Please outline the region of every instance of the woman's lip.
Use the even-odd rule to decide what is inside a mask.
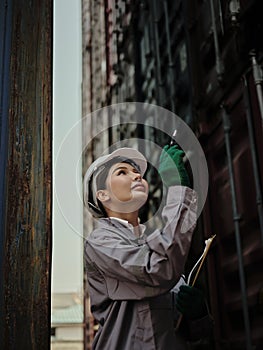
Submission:
[[[144,185],[140,183],[141,184],[137,184],[132,187],[132,190],[137,189],[145,190],[145,189]]]

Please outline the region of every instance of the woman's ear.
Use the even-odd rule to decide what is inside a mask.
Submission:
[[[108,201],[110,198],[107,190],[99,190],[98,192],[97,190],[96,196],[102,203]]]

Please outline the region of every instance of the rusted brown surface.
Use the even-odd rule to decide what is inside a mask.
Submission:
[[[259,349],[263,341],[261,332],[263,317],[260,298],[262,291],[262,273],[263,253],[256,202],[256,195],[254,175],[252,169],[252,161],[244,103],[243,89],[242,84],[238,83],[226,99],[231,123],[231,132],[230,137],[238,213],[238,217],[234,218],[232,203],[232,196],[229,181],[229,170],[227,164],[223,126],[221,123],[207,134],[207,138],[203,145],[205,150],[210,171],[210,192],[204,212],[204,234],[208,236],[212,233],[217,235],[215,244],[208,258],[208,277],[210,293],[210,303],[215,322],[215,349],[247,349],[245,342],[244,324],[238,264],[238,257],[235,236],[234,219],[238,220],[242,252],[244,274],[246,285],[246,294],[252,343],[255,349]],[[253,116],[253,123],[256,129],[260,124],[260,116],[255,109]],[[255,139],[257,150],[262,149],[262,137]],[[253,84],[249,84],[251,95],[255,100],[255,91]]]
[[[4,288],[5,306],[5,337],[3,349],[49,349],[49,333],[49,308],[51,249],[51,179],[52,163],[51,154],[52,120],[51,116],[52,108],[52,0],[40,1],[14,0],[12,8],[12,31],[11,54],[9,128],[7,177],[6,227],[5,256],[4,266],[5,272]]]
[[[189,256],[189,267],[193,265],[202,250],[204,240],[213,234],[217,234],[203,271],[201,284],[206,286],[208,298],[215,321],[213,338],[207,348],[197,347],[212,350],[235,349],[262,349],[263,299],[262,264],[263,260],[262,236],[259,223],[259,197],[256,190],[256,180],[252,155],[256,153],[259,171],[257,176],[262,188],[263,180],[262,129],[259,103],[251,73],[251,52],[256,51],[258,61],[262,68],[262,18],[259,0],[229,1],[181,1],[133,1],[131,6],[125,6],[124,1],[95,2],[90,0],[83,0],[84,8],[84,56],[85,60],[83,81],[88,85],[89,98],[84,88],[85,106],[100,108],[106,102],[97,91],[104,91],[110,103],[129,101],[153,102],[171,110],[175,99],[176,105],[176,113],[183,118],[187,115],[191,116],[187,122],[193,126],[205,152],[208,164],[209,176],[209,193],[192,246],[193,250]],[[248,75],[251,110],[251,120],[254,130],[255,153],[252,149],[248,126],[244,87],[242,81],[244,75]],[[227,158],[226,145],[226,137],[222,120],[222,105],[227,109],[231,125],[230,140],[232,155]],[[106,52],[107,77],[113,77],[114,87],[108,78],[106,88],[97,77],[96,67],[100,67],[104,58],[100,52]],[[98,40],[97,34],[103,22],[97,21],[98,13],[105,13],[106,47],[95,47]],[[232,204],[233,194],[230,183],[229,162],[233,167],[237,209],[239,216],[235,217]],[[242,293],[239,271],[240,256],[242,260],[246,290]],[[129,74],[125,60],[134,65],[134,82]],[[152,135],[152,142],[162,145],[163,139],[157,133]],[[249,326],[245,327],[244,309],[248,312]],[[187,49],[187,62],[183,60],[183,43]],[[241,239],[241,254],[238,253],[237,237]],[[92,334],[87,326],[87,340],[92,341]],[[172,86],[173,72],[173,67],[176,73],[175,86]],[[212,20],[212,3],[215,11],[215,24]],[[164,7],[165,2],[169,7],[169,11],[165,12]],[[240,2],[240,9],[235,14],[236,7]],[[116,138],[122,138],[121,133],[116,133]],[[132,18],[130,24],[126,23],[127,18]],[[88,320],[89,326],[93,327],[92,321]],[[134,83],[135,87],[126,88]],[[236,227],[237,220],[240,235]],[[127,133],[122,137],[129,138]],[[89,157],[93,153],[90,148]],[[168,58],[171,53],[171,63]],[[134,93],[126,95],[127,91]],[[125,80],[128,75],[129,83]]]

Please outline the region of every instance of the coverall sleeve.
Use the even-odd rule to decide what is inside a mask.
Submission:
[[[100,228],[96,229],[89,237],[86,242],[85,250],[87,266],[87,271],[89,268],[96,269],[103,276],[106,282],[110,297],[114,299],[121,299],[125,296],[128,299],[140,299],[146,297],[158,295],[171,289],[177,281],[182,273],[189,250],[193,231],[196,224],[197,199],[194,191],[187,187],[175,186],[168,189],[167,201],[162,213],[165,223],[162,230],[157,229],[151,234],[146,239],[143,243],[139,244],[120,233],[114,227]]]

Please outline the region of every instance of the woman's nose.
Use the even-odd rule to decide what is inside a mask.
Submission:
[[[137,173],[133,174],[133,180],[136,181],[141,181],[142,179],[142,177],[140,173]]]

